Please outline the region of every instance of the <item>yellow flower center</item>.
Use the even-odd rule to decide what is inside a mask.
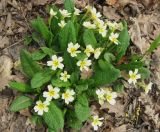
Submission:
[[[51,92],[50,90],[48,94],[51,96],[54,96],[55,95],[55,91],[52,90]]]
[[[81,61],[80,66],[80,67],[84,67],[86,64],[86,62],[85,61]]]
[[[71,54],[75,53],[76,49],[76,47],[75,49],[74,47],[70,49]]]
[[[64,93],[64,98],[66,99],[70,98],[70,94],[68,93]]]
[[[130,74],[130,78],[134,80],[136,79],[136,74],[132,74],[131,76]]]
[[[109,102],[112,98],[112,96],[110,95],[106,95],[106,98]]]
[[[56,61],[53,61],[53,65],[57,67],[59,65],[59,61],[58,60],[54,60]]]
[[[93,124],[96,125],[100,122],[99,121],[98,119],[94,119]]]
[[[112,40],[112,42],[116,42],[117,40],[117,38],[113,37]]]
[[[39,103],[41,104],[38,104],[38,108],[42,110],[46,107],[45,106],[43,103]]]

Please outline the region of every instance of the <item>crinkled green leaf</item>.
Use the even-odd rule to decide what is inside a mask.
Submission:
[[[106,52],[104,55],[104,59],[108,62],[110,63],[116,59],[116,58],[112,53]]]
[[[53,86],[60,87],[70,87],[71,86],[70,82],[66,81],[68,82],[65,82],[61,80],[56,78],[52,78],[51,82]]]
[[[144,79],[151,77],[150,76],[150,70],[147,68],[141,67],[143,68],[139,68],[138,70],[141,75],[141,78]]]
[[[87,120],[90,115],[90,110],[87,98],[83,93],[83,95],[79,95],[78,98],[78,99],[75,104],[75,112],[78,119],[83,122],[83,121]]]
[[[51,76],[53,75],[52,71],[48,70],[44,70],[44,71],[36,73],[33,77],[31,81],[31,87],[34,88],[38,88],[42,86],[51,80]]]
[[[93,78],[95,81],[95,85],[97,86],[102,85],[109,84],[113,82],[119,78],[120,76],[120,71],[117,69],[111,64],[106,61],[100,60],[98,62],[99,66],[98,64],[95,68],[95,73],[93,77]]]
[[[32,99],[26,96],[18,96],[11,104],[10,109],[11,111],[16,112],[21,110],[27,108],[32,105],[33,101]]]
[[[33,90],[30,86],[30,85],[24,83],[18,82],[10,82],[9,85],[11,89],[17,90],[21,92],[27,92],[25,93],[29,92],[33,92]]]
[[[159,45],[160,47],[160,34],[151,44],[149,49],[146,51],[150,53],[153,52]]]
[[[116,47],[117,56],[116,54],[116,61],[118,61],[123,57],[121,56],[125,55],[127,49],[130,43],[130,38],[128,33],[127,24],[124,20],[123,23],[123,30],[121,32],[119,36],[119,40],[120,44],[119,43]]]
[[[45,47],[41,47],[41,49],[45,54],[50,56],[50,57],[55,54],[55,51],[49,48]]]
[[[82,92],[87,90],[88,88],[88,84],[83,84],[81,85],[77,85],[75,90],[76,90],[77,95],[78,94],[81,94]]]
[[[87,45],[93,45],[91,46],[95,48],[97,46],[97,42],[95,37],[93,31],[88,29],[85,29],[83,36],[83,40],[86,46]]]
[[[46,54],[39,50],[40,51],[37,51],[31,54],[33,60],[42,60],[46,55]]]
[[[48,28],[44,22],[42,18],[38,17],[38,18],[32,21],[31,22],[32,28],[34,28],[40,35],[41,33],[41,35],[46,42],[46,46],[47,44],[50,48],[52,42],[52,38],[53,36],[51,32],[50,32]]]
[[[20,54],[20,58],[23,71],[27,76],[31,78],[32,76],[33,78],[33,75],[41,70],[41,67],[33,60],[31,56],[27,51],[23,50],[22,50]]]
[[[74,0],[64,0],[64,6],[67,11],[68,9],[68,12],[73,12],[74,10]]]
[[[52,102],[50,102],[49,109],[49,111],[48,112],[44,112],[43,117],[45,121],[45,122],[49,128],[53,129],[53,130],[57,131],[63,128],[64,126],[64,120],[62,111],[59,109],[61,108],[59,108]]]

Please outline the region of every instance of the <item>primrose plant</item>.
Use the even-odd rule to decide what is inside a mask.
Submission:
[[[86,121],[90,122],[94,130],[97,130],[103,124],[104,118],[98,115],[91,115],[90,108],[89,106],[91,102],[97,100],[102,106],[105,102],[115,106],[116,102],[117,93],[123,90],[123,85],[122,80],[128,80],[129,84],[143,88],[146,93],[151,89],[152,83],[146,85],[143,80],[149,77],[149,72],[144,61],[140,55],[130,55],[126,56],[127,49],[130,43],[130,39],[128,34],[126,21],[123,21],[118,23],[107,19],[93,7],[88,5],[88,6],[81,10],[76,8],[72,0],[66,0],[64,3],[64,9],[58,9],[55,5],[48,6],[48,9],[50,16],[46,25],[43,20],[43,19],[39,17],[31,22],[31,25],[34,31],[30,36],[25,38],[25,44],[34,44],[38,49],[34,52],[30,53],[26,50],[22,50],[20,54],[21,67],[23,72],[28,77],[26,83],[16,82],[14,81],[9,84],[11,88],[22,92],[23,94],[17,97],[12,103],[10,107],[11,111],[17,112],[27,108],[32,113],[31,120],[36,123],[42,123],[46,125],[49,131],[58,131],[64,128],[64,122],[65,124],[65,128],[69,128],[78,130],[82,127],[84,122]],[[148,50],[153,51],[155,46]],[[123,61],[124,57],[126,57],[127,61]],[[127,73],[127,77],[121,73]]]

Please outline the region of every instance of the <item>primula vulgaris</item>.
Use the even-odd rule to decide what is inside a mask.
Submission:
[[[108,102],[112,105],[114,105],[116,102],[116,100],[115,100],[117,96],[116,92],[113,92],[110,91],[106,92],[106,93],[105,97]]]
[[[60,79],[65,82],[67,82],[67,81],[70,77],[70,75],[66,72],[68,71],[64,71],[64,73],[61,73],[60,76],[61,76]]]
[[[37,100],[35,107],[34,106],[34,111],[38,113],[38,115],[43,115],[44,112],[48,112],[48,108],[49,102],[47,101],[42,102],[40,99],[38,102]]]
[[[97,117],[99,116],[97,115],[93,116],[92,117],[92,122],[91,124],[96,132],[98,129],[98,127],[102,126],[103,122],[101,121],[105,118],[102,117],[102,118]]]
[[[89,69],[90,64],[91,66],[91,60],[88,60],[86,57],[84,60],[80,60],[77,62],[77,66],[79,66],[81,71],[85,70],[88,71]]]
[[[91,21],[85,21],[87,22],[83,22],[83,26],[89,29],[96,29],[96,25],[90,22]]]
[[[68,51],[69,54],[70,52],[71,57],[76,57],[78,53],[81,53],[81,51],[77,49],[81,48],[80,47],[80,45],[78,43],[74,44],[71,42],[68,44],[67,52]]]
[[[60,20],[60,23],[57,24],[62,28],[66,25],[65,21],[63,19],[61,22]]]
[[[94,58],[97,59],[98,59],[103,49],[104,48],[96,48],[94,51]]]
[[[116,99],[117,95],[116,92],[112,92],[109,88],[103,88],[96,90],[96,93],[98,97],[99,101],[99,102],[101,105],[104,104],[105,100],[106,101],[112,105],[113,105],[116,103]]]
[[[118,40],[119,34],[117,33],[111,33],[109,37],[109,40],[113,43],[117,45],[118,45],[119,41]]]
[[[48,85],[48,91],[44,91],[43,93],[43,97],[45,97],[47,101],[51,101],[53,99],[58,99],[60,97],[59,92],[61,90],[57,87],[53,88],[52,85]]]
[[[99,104],[102,104],[100,105],[104,104],[105,97],[105,93],[107,93],[102,89],[98,89],[97,91],[96,89],[96,93],[97,95],[99,100]]]
[[[57,11],[56,13],[53,9],[50,9],[50,14],[52,17],[57,15]]]
[[[85,54],[89,57],[90,57],[91,53],[95,52],[94,51],[93,47],[91,46],[93,45],[87,45],[85,50],[84,51]]]
[[[138,69],[135,69],[134,73],[131,69],[129,72],[129,79],[128,80],[129,84],[134,83],[132,84],[136,84],[138,79],[142,78],[141,77],[140,73],[139,75],[138,73]]]
[[[96,8],[92,7],[90,11],[91,15],[91,19],[95,20],[99,19],[102,15],[101,16],[100,12],[97,12]]]
[[[151,81],[150,83],[146,85],[145,84],[143,88],[146,94],[152,89],[152,87],[153,83]]]
[[[79,14],[80,16],[81,11],[75,7],[74,8],[74,15],[78,16]]]
[[[64,18],[71,17],[71,12],[70,14],[67,10],[63,9],[64,10],[59,10],[61,14],[63,17]]]
[[[54,56],[53,54],[52,59],[51,61],[47,61],[47,66],[51,66],[53,70],[54,70],[58,69],[56,68],[63,69],[64,65],[62,64],[63,58],[61,57],[57,57],[55,54]]]
[[[69,103],[74,101],[74,97],[75,93],[73,89],[72,90],[68,89],[65,91],[66,92],[62,94],[62,100],[63,98],[66,104],[70,104]]]

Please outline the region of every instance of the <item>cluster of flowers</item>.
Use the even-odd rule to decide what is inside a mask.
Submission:
[[[65,18],[67,18],[71,17],[71,13],[70,13],[66,10],[65,9],[61,10],[60,8],[59,12],[61,13],[62,17],[61,19],[63,20],[59,21],[61,22],[57,24],[62,28],[66,25]],[[58,13],[53,10],[54,9],[50,9],[50,13],[51,17],[53,17],[58,18],[56,16],[57,14]],[[81,11],[78,9],[74,7],[74,13],[72,13],[76,16],[80,15]]]
[[[83,22],[83,25],[85,28],[92,29],[98,32],[102,37],[106,37],[108,29],[107,30],[108,27],[111,31],[109,38],[110,41],[115,44],[118,45],[119,43],[118,39],[119,35],[118,33],[114,33],[114,31],[119,30],[120,32],[123,28],[123,27],[122,23],[111,22],[107,20],[104,21],[100,19],[102,15],[93,7],[87,5],[86,10],[86,15],[90,18],[86,20],[88,21]],[[76,94],[74,90],[69,88],[63,93],[60,92],[60,88],[56,87],[51,86],[53,85],[48,85],[48,91],[43,91],[43,96],[46,100],[45,101],[41,101],[41,100],[37,101],[35,106],[34,109],[38,114],[39,115],[43,115],[44,112],[48,112],[48,107],[52,99],[58,99],[61,97],[67,105],[68,104],[74,101],[75,95]],[[101,54],[102,50],[104,49],[100,47],[95,49],[89,43],[83,51],[85,53],[87,57],[85,59],[76,61],[77,66],[80,67],[80,71],[87,71],[89,70],[92,63],[89,58],[93,53],[94,59],[98,59]],[[116,101],[117,94],[110,89],[112,88],[101,88],[95,91],[98,97],[99,101],[101,105],[107,102],[113,105],[117,102]],[[52,70],[56,70],[59,69],[63,70],[64,69],[63,58],[56,55],[53,55],[50,61],[47,61],[47,66],[50,66]],[[82,49],[78,43],[73,44],[75,43],[69,42],[71,43],[68,43],[67,51],[70,55],[72,57],[77,57],[82,51],[80,48]],[[135,71],[129,71],[129,77],[128,81],[131,85],[133,82],[134,86],[137,82],[137,80],[141,78],[141,74],[138,74],[138,69],[135,69]],[[72,14],[67,11],[68,10],[62,9],[64,10],[59,10],[62,16],[60,23],[57,24],[62,28],[66,25],[65,18],[69,18]],[[102,125],[102,122],[103,118],[99,118],[96,114],[95,116],[92,116],[92,121],[91,125],[95,128],[93,129],[96,130]],[[67,82],[70,77],[70,75],[64,70],[60,75],[60,80]],[[152,85],[152,83],[147,84],[149,85],[143,85],[143,87],[146,93],[151,89]],[[57,14],[52,8],[50,12],[51,17],[56,17],[54,18],[58,19]],[[79,9],[75,8],[74,7],[74,11],[73,15],[77,15],[76,16],[80,15],[81,11]]]
[[[109,27],[109,30],[110,28],[112,32],[109,37],[109,40],[115,44],[119,45],[117,44],[119,44],[118,39],[119,35],[118,33],[114,33],[115,30],[120,30],[120,32],[123,28],[123,27],[122,23],[112,22],[108,20],[102,21],[104,20],[101,20],[102,15],[101,14],[100,12],[97,12],[96,8],[89,6],[86,7],[87,11],[86,14],[89,14],[89,21],[87,21],[83,22],[83,26],[89,29],[94,29],[99,32],[100,35],[101,33],[102,37],[106,37],[108,29],[107,31],[107,27]]]

